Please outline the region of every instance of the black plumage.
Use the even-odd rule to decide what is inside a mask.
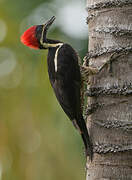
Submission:
[[[48,53],[48,59],[47,57],[48,63],[48,68],[49,78],[54,91],[57,99],[61,106],[64,111],[73,123],[74,125],[79,131],[82,137],[85,146],[86,152],[86,154],[90,156],[91,159],[92,157],[92,147],[84,119],[83,119],[81,107],[80,93],[81,83],[81,77],[80,68],[78,62],[78,57],[75,51],[71,46],[67,44],[63,44],[61,47],[57,46],[58,47],[50,47]],[[55,54],[58,48],[57,61],[57,71],[55,71],[55,62],[54,64]],[[55,45],[55,40],[54,43]]]
[[[58,51],[57,62],[57,72],[55,72],[55,70],[54,59],[56,50],[58,47],[49,48],[48,57],[48,68],[49,78],[52,86],[54,90],[56,96],[60,104],[65,112],[71,120],[75,119],[78,117],[81,110],[80,107],[81,107],[80,100],[80,84],[81,80],[80,71],[78,64],[77,58],[75,53],[72,48],[68,44],[64,44]]]
[[[21,38],[22,43],[23,43],[28,46],[35,49],[48,49],[48,70],[50,82],[52,86],[55,93],[56,97],[62,108],[74,125],[78,130],[82,137],[85,146],[86,154],[87,155],[89,155],[91,160],[92,160],[92,144],[90,140],[86,126],[86,124],[83,118],[81,106],[81,98],[80,100],[81,92],[81,76],[79,64],[79,58],[75,50],[69,45],[56,40],[47,39],[46,35],[49,27],[54,22],[55,18],[54,16],[44,24],[42,25],[34,26],[25,31]]]

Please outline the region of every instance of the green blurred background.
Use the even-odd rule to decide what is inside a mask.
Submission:
[[[82,58],[87,53],[87,28],[86,21],[85,0],[63,0],[24,0],[0,0],[0,180],[74,180],[80,180],[85,179],[85,161],[83,145],[79,135],[69,120],[60,107],[54,95],[49,82],[47,71],[47,63],[46,59],[47,55],[47,51],[29,49],[20,43],[20,36],[29,26],[36,24],[42,24],[54,14],[57,18],[49,32],[48,37],[61,40],[71,44],[79,53]]]

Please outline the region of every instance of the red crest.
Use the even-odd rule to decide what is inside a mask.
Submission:
[[[38,41],[36,37],[36,27],[38,26],[33,26],[31,27],[25,31],[21,37],[21,42],[25,45],[31,48],[38,49],[39,49],[39,45]]]

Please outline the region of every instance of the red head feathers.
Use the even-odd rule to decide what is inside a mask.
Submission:
[[[25,45],[31,48],[38,49],[39,49],[39,45],[38,41],[36,37],[36,27],[38,26],[33,26],[31,27],[25,31],[21,37],[21,42]]]
[[[25,45],[31,48],[37,49],[47,49],[47,46],[46,48],[42,45],[44,44],[41,44],[41,39],[42,39],[44,43],[46,39],[46,35],[49,28],[54,21],[55,20],[55,16],[51,17],[45,24],[41,25],[33,26],[26,30],[21,37],[21,42]]]

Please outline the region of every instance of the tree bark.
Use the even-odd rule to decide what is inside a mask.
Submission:
[[[91,84],[87,91],[88,103],[86,114],[87,114],[87,124],[91,138],[93,143],[94,153],[93,161],[91,162],[87,161],[87,171],[86,180],[116,180],[114,179],[123,180],[132,180],[132,0],[87,0],[88,19],[87,17],[89,32],[89,50],[87,56],[87,61],[89,61],[89,65],[93,67],[100,67],[102,64],[110,59],[113,59],[109,65],[104,67],[98,74],[90,78]]]

